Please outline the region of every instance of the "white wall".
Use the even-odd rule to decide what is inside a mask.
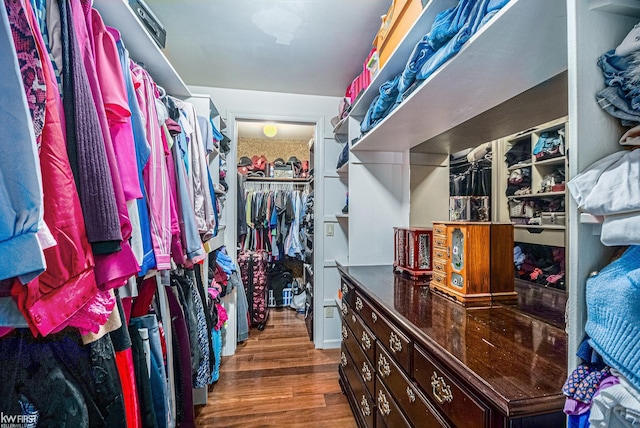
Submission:
[[[324,146],[330,144],[336,144],[333,138],[333,128],[330,121],[337,114],[340,97],[317,96],[196,86],[190,86],[190,90],[195,93],[209,94],[214,102],[221,116],[227,120],[228,135],[235,144],[237,137],[234,123],[236,119],[276,120],[293,122],[318,123],[314,162],[315,178],[314,184],[315,194],[315,220],[314,265],[315,272],[314,279],[314,343],[317,348],[327,348],[340,346],[340,323],[336,321],[337,315],[334,308],[334,319],[325,319],[325,306],[333,306],[339,284],[338,280],[324,281],[325,275],[319,273],[323,271],[323,260],[335,260],[335,255],[325,253],[323,228],[325,187],[332,193],[337,191],[332,184],[325,186],[324,173],[325,169]],[[227,199],[228,226],[235,230],[235,210],[231,205],[235,205],[235,200]],[[228,160],[229,171],[233,170],[236,147],[232,147]],[[335,168],[336,159],[327,159],[328,169]],[[235,191],[235,185],[230,182],[230,193]],[[344,189],[339,196],[344,201]]]

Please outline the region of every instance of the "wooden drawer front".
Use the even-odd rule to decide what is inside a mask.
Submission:
[[[361,348],[359,343],[356,339],[355,335],[350,332],[349,337],[343,341],[343,347],[345,345],[354,362],[355,366],[360,373],[362,379],[370,394],[373,396],[374,392],[375,379],[375,368],[372,361],[371,363],[368,358]]]
[[[437,223],[434,223],[433,226],[433,233],[435,234],[446,235],[446,229],[447,229],[446,225]]]
[[[441,273],[446,275],[446,263],[447,263],[445,259],[435,258],[434,257],[433,264],[433,270],[437,272],[441,272]]]
[[[356,292],[356,304],[355,309],[361,308],[359,313],[363,321],[371,330],[375,336],[406,371],[409,372],[410,368],[411,350],[412,345],[409,339],[394,326],[378,310],[374,309],[363,296]]]
[[[385,422],[387,426],[395,428],[400,427],[412,427],[403,415],[403,414],[392,395],[385,386],[383,382],[378,377],[376,380],[376,392],[375,399],[377,403],[377,408],[380,415]]]
[[[343,314],[347,313],[343,317],[343,322],[345,323],[352,329],[356,328],[355,326],[358,321],[356,320],[360,317],[356,315],[356,314],[351,305],[350,305],[345,302],[343,302],[343,308],[347,309],[343,310]]]
[[[434,235],[433,239],[433,243],[434,247],[446,248],[447,244],[447,241],[446,236],[440,235]]]
[[[379,379],[384,383],[386,387],[394,397],[399,406],[403,411],[408,420],[416,427],[425,427],[429,428],[442,426],[441,422],[434,416],[435,411],[423,395],[413,384],[408,377],[390,356],[385,349],[378,344],[376,366]]]
[[[342,300],[348,302],[353,308],[354,302],[354,287],[342,277],[341,278],[341,282]]]
[[[447,253],[446,248],[442,247],[434,247],[433,251],[434,261],[435,263],[435,259],[439,259],[443,261],[446,261],[447,257]]]
[[[433,282],[442,286],[446,286],[447,283],[446,274],[438,271],[434,271],[432,275],[431,283],[432,282]]]
[[[466,392],[444,371],[428,357],[425,351],[416,345],[414,349],[414,364],[413,377],[419,386],[423,390],[439,412],[446,416],[456,427],[483,427],[487,425],[489,411]]]
[[[347,324],[352,331],[346,330],[346,335],[352,335],[354,339],[364,352],[371,362],[375,361],[375,344],[376,338],[372,332],[368,329],[362,321],[359,316],[355,316],[349,315],[347,319]],[[343,339],[345,339],[345,329],[343,329]]]
[[[374,401],[362,382],[353,360],[343,345],[342,350],[342,354],[344,357],[341,362],[342,369],[345,376],[354,395],[356,403],[356,408],[353,413],[358,412],[359,416],[366,421],[366,427],[374,427],[374,422],[376,406]]]

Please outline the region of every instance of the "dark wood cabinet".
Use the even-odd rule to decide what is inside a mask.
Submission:
[[[562,411],[564,400],[561,390],[566,374],[566,334],[561,329],[528,315],[512,305],[494,304],[488,307],[468,308],[430,290],[428,283],[408,279],[392,273],[389,266],[341,267],[343,336],[343,359],[340,369],[341,381],[359,425],[363,427],[501,427],[563,427],[566,419]]]

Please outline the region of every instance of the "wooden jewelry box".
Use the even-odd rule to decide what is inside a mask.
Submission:
[[[433,273],[429,288],[443,293],[466,306],[478,306],[489,305],[493,302],[517,303],[517,294],[514,290],[513,237],[513,224],[483,222],[439,222],[433,224]]]

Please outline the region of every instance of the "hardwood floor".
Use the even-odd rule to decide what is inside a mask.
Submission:
[[[339,349],[316,350],[308,337],[303,317],[291,309],[273,309],[266,327],[262,332],[252,328],[249,340],[239,345],[234,356],[223,358],[220,371],[220,379],[209,394],[207,405],[196,409],[196,423],[198,427],[336,427],[344,428],[357,427],[346,397],[342,394],[338,381]]]

